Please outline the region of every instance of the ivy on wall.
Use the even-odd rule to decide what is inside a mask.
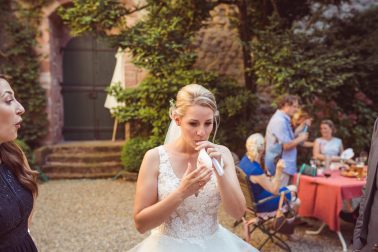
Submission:
[[[24,1],[0,0],[0,73],[8,75],[11,79],[11,85],[15,92],[16,97],[25,108],[26,112],[23,116],[23,126],[20,132],[20,138],[33,147],[38,146],[41,140],[46,136],[48,124],[46,110],[46,96],[45,91],[41,86],[39,82],[39,56],[35,50],[37,43],[37,27],[41,17],[41,8],[52,1],[44,0]]]

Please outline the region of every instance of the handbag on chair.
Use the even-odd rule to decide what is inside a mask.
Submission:
[[[278,232],[283,234],[290,235],[294,233],[294,223],[296,216],[295,212],[294,211],[291,207],[286,197],[284,192],[281,192],[278,208],[276,212],[276,216],[273,222],[273,228]],[[285,202],[287,207],[287,211],[285,213],[283,210],[283,204],[285,200]]]

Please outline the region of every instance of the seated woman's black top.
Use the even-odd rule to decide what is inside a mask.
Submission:
[[[12,172],[4,165],[0,163],[0,252],[36,252],[37,249],[31,237],[28,232],[28,219],[31,213],[33,206],[33,197],[31,192],[22,186]]]

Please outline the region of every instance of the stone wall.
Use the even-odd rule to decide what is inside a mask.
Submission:
[[[210,12],[211,16],[211,20],[208,22],[207,27],[200,30],[195,45],[197,52],[198,58],[195,66],[201,69],[218,72],[219,73],[234,78],[239,84],[244,85],[244,72],[243,74],[244,67],[242,57],[242,49],[237,29],[231,23],[231,18],[238,15],[238,10],[236,6],[223,4],[218,6]]]
[[[49,6],[43,8],[43,17],[39,28],[40,32],[38,39],[39,46],[37,48],[38,53],[41,55],[40,72],[40,80],[41,84],[46,91],[47,99],[47,111],[49,123],[49,127],[48,134],[45,140],[46,143],[54,143],[62,141],[63,113],[63,102],[61,94],[61,88],[60,84],[62,81],[62,57],[60,49],[70,38],[67,31],[64,27],[55,13],[56,9],[60,6],[69,3],[69,0],[53,1]]]

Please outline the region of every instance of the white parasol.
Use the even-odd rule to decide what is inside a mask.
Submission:
[[[119,85],[124,88],[126,87],[125,78],[125,73],[124,56],[124,52],[120,47],[115,55],[116,59],[116,63],[112,79],[110,85],[110,86]],[[115,107],[124,105],[124,103],[120,102],[117,101],[115,97],[109,94],[108,94],[105,101],[104,107],[109,109],[111,114],[112,113]],[[115,141],[118,123],[118,119],[115,119],[113,128],[112,141]]]
[[[115,55],[116,59],[116,63],[112,79],[110,85],[111,86],[117,85],[121,85],[121,87],[125,88],[125,75],[124,56],[124,52],[120,47]],[[114,108],[115,108],[124,104],[123,103],[119,103],[113,95],[108,94],[105,101],[104,107],[108,108],[110,111],[110,113],[112,113]]]

